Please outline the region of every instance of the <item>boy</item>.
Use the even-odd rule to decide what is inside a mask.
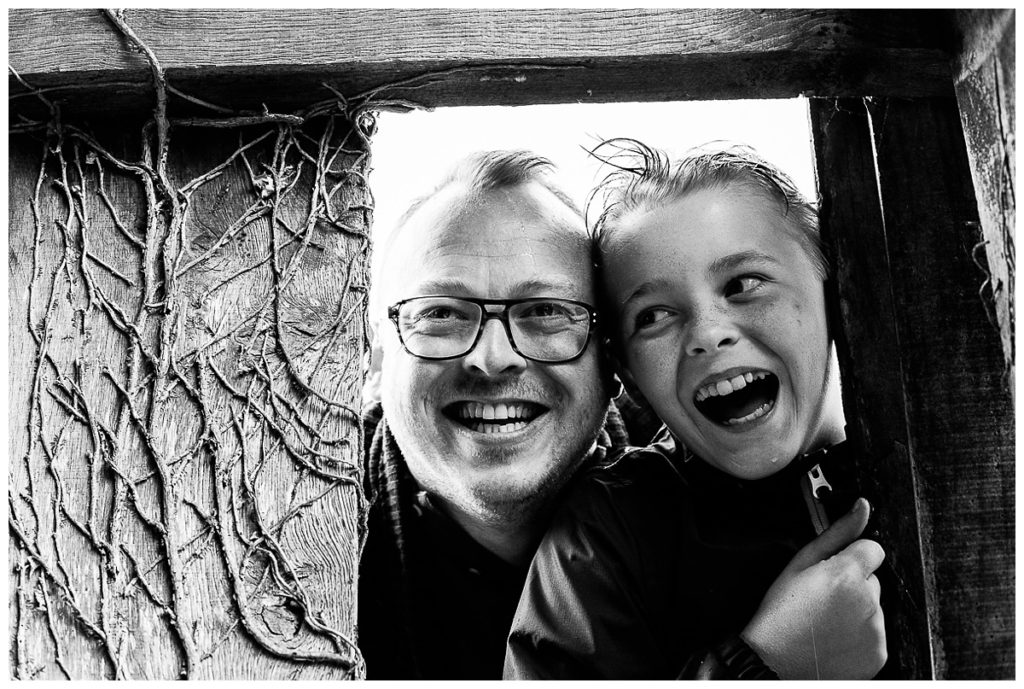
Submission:
[[[839,384],[827,323],[823,285],[828,270],[819,245],[815,212],[786,176],[745,148],[695,154],[670,167],[665,156],[638,143],[615,142],[640,158],[639,166],[623,166],[604,183],[605,208],[594,233],[608,309],[616,324],[611,338],[626,381],[640,390],[667,427],[651,447],[630,451],[608,467],[588,472],[577,482],[534,559],[509,640],[505,678],[784,678],[864,679],[874,676],[886,660],[884,626],[875,571],[885,555],[878,543],[858,538],[869,516],[863,499],[826,531],[819,499],[841,452],[827,450],[845,438]]]

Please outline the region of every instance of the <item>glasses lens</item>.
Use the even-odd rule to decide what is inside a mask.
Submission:
[[[590,314],[584,306],[556,299],[521,302],[513,305],[509,312],[511,330],[516,344],[523,355],[539,361],[556,362],[572,359],[579,355],[587,344],[590,327]]]
[[[399,330],[406,348],[413,354],[420,357],[437,358],[453,357],[467,352],[476,338],[481,318],[481,307],[473,303],[446,297],[427,297],[408,301],[401,305],[398,316]]]

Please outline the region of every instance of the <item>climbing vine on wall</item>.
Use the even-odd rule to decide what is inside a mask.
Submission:
[[[108,123],[77,124],[41,91],[35,95],[48,111],[45,119],[12,118],[11,199],[11,443],[9,487],[11,668],[16,678],[326,678],[362,676],[362,661],[354,640],[354,586],[365,509],[357,475],[362,446],[358,408],[365,343],[365,305],[372,199],[366,179],[374,110],[409,105],[380,99],[375,91],[348,98],[325,85],[327,98],[295,113],[239,112],[183,94],[168,82],[156,57],[134,33],[124,15],[110,12],[110,24],[152,71],[155,105],[152,116],[138,126],[112,112]]]

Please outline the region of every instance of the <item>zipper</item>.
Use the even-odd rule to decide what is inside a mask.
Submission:
[[[823,503],[823,491],[827,490],[830,494],[832,489],[821,468],[820,464],[815,464],[801,479],[802,492],[809,511],[811,521],[817,535],[823,533],[831,524]]]

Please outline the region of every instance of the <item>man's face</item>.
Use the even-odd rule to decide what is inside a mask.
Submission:
[[[474,349],[460,358],[440,361],[416,358],[403,349],[394,326],[377,313],[382,352],[381,395],[386,417],[417,483],[440,499],[445,509],[474,519],[492,520],[546,499],[561,487],[591,447],[602,422],[607,398],[600,382],[595,337],[580,358],[567,363],[545,364],[525,359],[513,350],[501,321],[489,318]],[[594,303],[588,246],[582,220],[540,184],[530,184],[468,196],[461,187],[450,186],[425,203],[401,229],[401,236],[385,257],[379,280],[383,308],[400,300],[431,295],[494,299],[555,297]]]
[[[830,354],[822,281],[800,243],[785,226],[780,208],[754,191],[737,188],[695,191],[666,205],[633,214],[609,237],[605,259],[608,292],[617,312],[617,333],[627,370],[656,412],[679,439],[705,461],[736,477],[759,479],[783,468],[794,456],[811,448],[841,420],[841,408],[835,409]]]

